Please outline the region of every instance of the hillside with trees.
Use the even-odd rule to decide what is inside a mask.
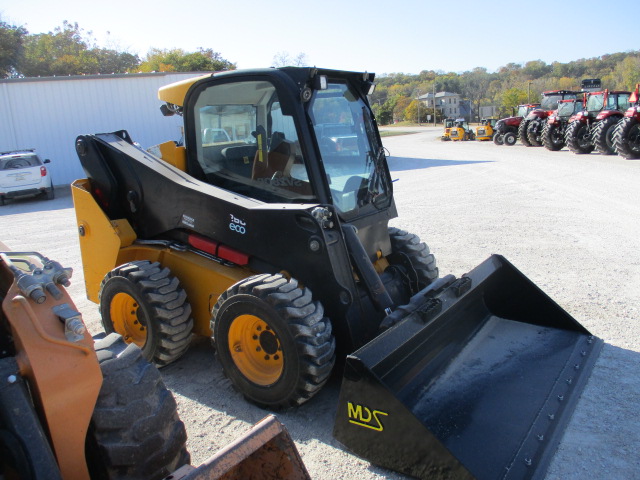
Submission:
[[[585,78],[600,78],[604,88],[630,90],[640,81],[640,51],[630,51],[564,63],[556,62],[548,64],[540,60],[533,60],[523,64],[509,63],[492,73],[482,66],[463,72],[446,72],[439,70],[424,70],[417,74],[392,73],[378,76],[376,89],[370,99],[379,124],[388,124],[394,121],[425,121],[433,112],[419,106],[417,99],[420,95],[443,91],[461,94],[462,98],[470,102],[473,112],[478,112],[480,106],[497,106],[501,115],[508,115],[517,104],[538,100],[541,92],[548,90],[569,89],[579,90],[580,81]],[[118,49],[98,46],[91,32],[86,32],[75,23],[66,22],[47,33],[31,34],[22,26],[9,25],[0,18],[0,78],[123,73],[163,71],[186,72],[233,70],[236,65],[211,48],[201,48],[194,52],[188,52],[178,48],[166,50],[151,48],[144,58]],[[292,57],[286,52],[278,52],[274,57],[274,66],[301,65],[308,63],[304,52]]]
[[[187,52],[181,49],[164,49],[151,48],[145,58],[114,48],[105,48],[98,46],[92,36],[92,32],[86,32],[76,24],[65,21],[61,27],[57,27],[51,32],[31,35],[24,27],[11,25],[0,21],[0,78],[12,78],[144,72],[161,71],[167,72],[212,71],[230,70],[235,69],[235,64],[223,58],[221,54],[210,49],[201,48],[194,52]]]
[[[416,121],[419,109],[421,122],[427,122],[427,116],[434,113],[424,108],[418,109],[418,97],[428,93],[445,91],[459,94],[471,103],[473,112],[479,111],[479,107],[493,105],[499,108],[501,116],[511,114],[512,109],[519,104],[537,101],[543,91],[564,89],[571,90],[579,90],[581,80],[585,78],[600,78],[604,89],[632,90],[636,83],[640,83],[640,51],[630,51],[564,63],[555,62],[548,64],[540,60],[529,61],[524,64],[509,63],[490,74],[485,67],[477,67],[470,71],[460,73],[425,70],[416,75],[396,73],[376,77],[377,88],[370,99],[379,124],[388,124],[394,121]]]

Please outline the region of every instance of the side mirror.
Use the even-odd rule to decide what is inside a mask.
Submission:
[[[51,163],[50,159],[45,159],[43,162],[44,164]]]

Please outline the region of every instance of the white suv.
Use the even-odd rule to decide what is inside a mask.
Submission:
[[[21,151],[0,152],[0,205],[4,205],[5,199],[45,194],[47,199],[54,199],[54,191],[50,173],[45,164],[50,163],[48,159],[41,161],[34,150],[19,150]]]

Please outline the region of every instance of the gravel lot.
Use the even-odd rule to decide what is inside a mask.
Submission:
[[[463,275],[495,252],[503,255],[590,331],[605,341],[605,346],[547,474],[547,479],[640,479],[640,381],[640,286],[640,162],[595,154],[579,156],[566,151],[550,152],[543,148],[500,147],[488,142],[440,142],[441,128],[414,128],[416,134],[383,138],[388,151],[400,217],[391,223],[418,234],[436,253],[441,274]],[[197,465],[267,414],[244,401],[224,377],[220,366],[215,360],[208,339],[197,338],[185,358],[161,371],[167,384],[174,393],[188,432],[192,462]],[[86,300],[73,208],[68,188],[60,188],[54,201],[26,200],[0,207],[1,240],[15,251],[36,250],[75,269],[70,292],[93,335],[102,331],[96,305]],[[335,378],[315,399],[297,410],[277,415],[293,437],[313,479],[400,479],[405,477],[370,465],[341,449],[331,434],[340,381]]]

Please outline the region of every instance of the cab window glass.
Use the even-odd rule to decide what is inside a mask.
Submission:
[[[248,81],[211,86],[201,91],[195,103],[195,125],[197,160],[204,173],[207,182],[249,197],[268,202],[308,202],[314,199],[298,137],[294,120],[291,116],[283,114],[274,85],[266,81]]]

